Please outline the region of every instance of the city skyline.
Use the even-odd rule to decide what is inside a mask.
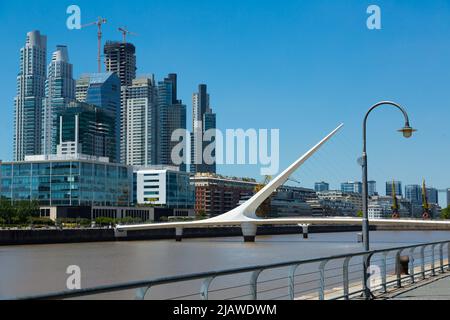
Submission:
[[[296,5],[289,3],[285,9],[275,10],[268,20],[276,25],[273,31],[268,32],[268,41],[273,39],[275,30],[291,25],[299,27],[314,23],[307,19],[279,21],[278,17],[291,16],[286,8],[292,9],[304,19],[306,12],[323,12],[328,20],[309,33],[298,32],[295,39],[303,38],[314,42],[315,63],[300,63],[283,46],[298,48],[282,39],[281,53],[270,50],[266,54],[261,52],[262,57],[254,56],[256,63],[246,61],[247,67],[236,59],[254,53],[245,45],[240,55],[232,55],[223,63],[237,62],[232,74],[210,63],[214,54],[218,54],[218,46],[212,46],[212,52],[202,53],[204,64],[186,53],[167,53],[169,42],[160,37],[155,40],[160,46],[153,45],[150,51],[147,42],[153,38],[144,33],[129,40],[136,45],[139,64],[138,73],[155,73],[160,78],[169,72],[177,72],[182,79],[179,89],[181,99],[188,102],[198,83],[207,83],[214,95],[214,106],[220,113],[218,128],[236,128],[264,127],[281,129],[281,167],[297,156],[308,144],[338,121],[345,120],[347,130],[319,155],[319,164],[311,164],[297,174],[301,182],[310,187],[317,181],[325,180],[333,184],[360,178],[360,170],[355,161],[360,154],[360,125],[362,114],[372,103],[389,97],[405,105],[411,116],[412,125],[420,130],[410,141],[403,141],[394,131],[401,125],[400,119],[388,117],[390,111],[380,111],[378,116],[374,115],[369,130],[369,148],[372,179],[383,183],[394,177],[406,184],[418,184],[423,177],[438,189],[447,188],[449,177],[445,170],[446,146],[446,133],[443,120],[449,113],[442,104],[450,100],[443,87],[448,61],[438,58],[433,61],[433,51],[449,49],[440,40],[445,34],[448,27],[440,22],[426,20],[431,9],[420,10],[420,4],[415,3],[410,6],[390,5],[381,0],[380,5],[384,11],[383,29],[376,34],[363,28],[366,17],[363,5],[351,5],[347,7],[353,17],[348,24],[340,27],[341,17],[333,14],[334,4],[329,4],[327,9],[312,4]],[[95,71],[95,30],[70,31],[64,28],[66,2],[48,8],[44,2],[35,8],[38,22],[32,17],[16,31],[4,37],[13,43],[5,52],[4,73],[0,80],[3,89],[0,94],[2,104],[8,107],[14,94],[15,76],[18,67],[17,54],[23,43],[23,33],[15,40],[14,36],[26,26],[26,32],[37,28],[48,37],[47,54],[53,51],[57,44],[66,44],[69,49],[76,79],[83,73]],[[353,48],[363,57],[355,62],[364,72],[354,67],[347,67],[353,76],[342,80],[348,85],[364,80],[364,85],[357,86],[358,92],[344,90],[345,94],[337,94],[344,84],[330,83],[345,71],[336,66],[337,58],[345,62],[348,58],[340,48],[347,43],[344,34],[346,29],[355,31]],[[242,24],[247,32],[261,25],[258,19],[272,8],[271,4],[262,5],[259,11],[252,13],[250,4],[241,4],[238,12],[226,4],[209,5],[201,4],[202,14],[213,19],[217,6],[222,6],[228,19],[241,20],[238,13],[251,18],[249,24]],[[91,4],[86,13],[80,0],[84,21],[88,22],[100,13],[110,18],[111,23],[105,26],[105,40],[119,40],[121,35],[116,31],[117,25],[123,24],[114,4],[110,9]],[[407,26],[418,27],[403,22],[393,27],[395,17],[401,11],[405,20],[412,20],[421,13],[428,32],[418,31],[419,43],[431,43],[427,51],[408,41]],[[260,177],[255,166],[218,166],[218,172],[230,175]],[[10,107],[2,110],[2,126],[11,130],[2,133],[2,141],[12,141],[12,115]],[[286,56],[286,62],[270,63],[264,75],[252,69],[265,58],[275,57]],[[389,58],[373,49],[381,39],[390,41],[395,49]],[[160,3],[157,11],[150,11],[148,6],[144,6],[141,13],[134,10],[126,16],[139,17],[145,13],[154,14],[156,19],[161,19],[166,8]],[[207,20],[205,26],[192,26],[187,29],[188,40],[196,32],[203,32],[210,38],[212,33],[202,29],[213,22]],[[18,10],[26,4],[1,4],[5,17],[12,17],[11,11]],[[336,23],[340,45],[331,41],[326,29]],[[278,105],[277,95],[284,95],[282,112],[270,113],[270,106]],[[388,63],[392,68],[388,79],[377,71],[377,66]],[[287,62],[295,72],[306,68],[306,77],[295,79],[286,67]],[[0,159],[7,160],[13,158],[9,143],[2,148]],[[236,31],[217,27],[213,30],[224,32],[225,43],[230,43],[230,35],[236,36]],[[55,21],[43,24],[40,17],[48,9],[50,15],[55,14]],[[175,43],[182,46],[184,42],[171,27],[169,32]],[[399,156],[394,158],[388,156],[385,140],[389,140],[390,149],[396,150]],[[450,12],[443,1],[433,5],[444,7],[441,13],[444,19]],[[426,148],[430,155],[423,156],[424,147],[439,140],[440,147]],[[131,29],[143,29],[142,23],[125,21]],[[183,16],[181,8],[186,9],[185,5],[177,3],[176,20]],[[328,47],[335,50],[336,59],[320,50]],[[276,84],[281,75],[282,71],[287,73],[282,88]],[[325,64],[319,70],[320,80],[313,71],[318,65],[316,59]],[[424,76],[431,70],[436,73],[432,82]],[[241,44],[246,37],[246,32],[234,40]],[[271,115],[254,114],[258,107]],[[197,73],[189,65],[189,61],[196,61]],[[309,51],[299,56],[303,59],[314,52]],[[205,70],[205,65],[213,66],[213,73]],[[391,42],[399,37],[404,40],[400,44]],[[80,53],[80,44],[86,46],[86,52]],[[324,87],[328,93],[325,97],[319,93]],[[232,91],[226,84],[233,78]],[[250,44],[264,44],[253,38]],[[405,73],[419,80],[405,79]],[[313,108],[321,108],[321,114],[314,112]],[[421,90],[410,90],[411,85]],[[270,84],[272,91],[261,79]],[[339,13],[345,16],[345,11],[341,9]],[[155,58],[145,58],[153,53]],[[435,103],[428,104],[428,97]],[[305,93],[306,87],[313,93]],[[406,68],[411,64],[417,68]],[[424,40],[425,34],[430,40]],[[409,54],[412,49],[416,54]],[[405,61],[398,60],[402,56]]]

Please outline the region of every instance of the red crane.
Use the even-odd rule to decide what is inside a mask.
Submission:
[[[98,16],[98,20],[81,26],[83,28],[94,25],[96,25],[98,29],[97,38],[98,36],[98,53],[97,58],[98,66],[98,70],[99,74],[102,70],[101,63],[101,58],[102,38],[102,26],[104,23],[105,25],[107,21],[105,18],[99,17]]]
[[[127,35],[137,35],[136,33],[132,32],[131,32],[125,27],[119,27],[118,30],[122,33],[123,39],[123,43],[126,43],[126,39]]]

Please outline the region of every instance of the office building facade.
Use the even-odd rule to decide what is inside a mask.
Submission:
[[[131,168],[122,165],[114,164],[91,157],[78,156],[80,157],[49,155],[51,156],[32,156],[21,162],[6,162],[1,164],[1,197],[13,202],[37,200],[41,206],[129,206],[132,202],[132,172]]]
[[[46,67],[47,38],[38,31],[32,31],[27,34],[26,43],[24,47],[20,49],[20,69],[17,78],[17,96],[15,97],[14,120],[14,160],[19,161],[24,160],[25,156],[30,155],[41,154],[41,128],[42,106],[45,95]]]
[[[111,159],[115,159],[116,155],[115,143],[116,139],[114,130],[115,126],[115,119],[102,108],[82,102],[71,102],[62,110],[58,114],[57,135],[58,139],[57,154],[62,155],[76,155],[81,154],[105,158]]]
[[[320,182],[316,182],[314,188],[315,191],[318,192],[329,191],[329,183],[323,182],[324,181]]]
[[[422,187],[419,185],[406,185],[405,188],[405,198],[409,200],[412,204],[417,205],[422,205]]]
[[[127,87],[126,101],[127,105],[127,109],[125,113],[127,117],[124,126],[126,129],[126,137],[125,141],[126,149],[126,164],[131,165],[148,166],[157,164],[157,144],[158,140],[157,123],[157,89],[155,85],[155,81],[152,76],[151,78],[141,78],[133,80],[131,86]]]
[[[362,192],[362,183],[360,182],[343,182],[345,183],[341,183],[341,192],[346,193],[356,193],[361,194]]]
[[[83,75],[76,83],[76,97],[77,101],[84,102],[95,106],[103,110],[110,117],[114,119],[114,126],[112,129],[114,133],[114,142],[111,147],[114,149],[114,157],[111,157],[110,162],[119,162],[120,158],[120,132],[121,114],[120,81],[116,73],[108,72],[106,73],[98,73]]]
[[[398,181],[387,181],[386,184],[386,196],[392,196],[393,192],[392,191],[394,185],[396,197],[397,196],[403,197],[402,186],[402,182]]]
[[[141,168],[135,169],[134,176],[135,174],[136,203],[140,205],[144,204],[149,205],[159,206],[176,209],[191,209],[193,213],[195,202],[195,188],[191,183],[189,174],[181,171],[176,167],[153,166],[155,167]]]

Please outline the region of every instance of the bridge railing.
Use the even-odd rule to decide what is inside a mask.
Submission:
[[[133,297],[137,299],[192,300],[198,299],[207,300],[281,300],[338,299],[345,300],[357,297],[367,299],[387,292],[392,289],[417,282],[444,272],[450,272],[450,241],[437,242],[331,256],[319,258],[260,265],[238,268],[167,277],[102,286],[70,291],[66,291],[34,296],[22,297],[15,299],[71,299],[75,298],[92,299],[117,298],[124,299]]]

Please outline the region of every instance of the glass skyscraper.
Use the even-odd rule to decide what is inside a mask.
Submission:
[[[80,102],[72,102],[58,113],[58,122],[57,129],[58,145],[57,149],[59,155],[77,155],[81,154],[100,157],[107,157],[110,159],[114,159],[116,155],[115,143],[116,139],[114,130],[115,126],[115,119],[102,108],[92,105]]]
[[[157,153],[157,164],[162,165],[175,165],[172,160],[172,149],[178,143],[171,141],[173,132],[178,129],[186,129],[186,106],[182,104],[182,101],[177,99],[177,74],[169,74],[164,80],[158,82],[158,96],[157,101],[158,105],[157,120],[157,131],[159,135]],[[187,166],[181,164],[180,170],[185,171]]]
[[[41,153],[41,121],[42,105],[45,94],[46,68],[47,38],[38,31],[32,31],[27,34],[26,43],[20,52],[21,56],[20,61],[20,70],[17,79],[17,95],[15,99],[14,130],[14,160],[18,161],[22,160],[28,155],[36,155]]]
[[[212,110],[210,106],[210,96],[207,91],[207,85],[203,84],[199,84],[198,92],[193,94],[193,125],[191,141],[191,162],[190,169],[191,173],[216,173],[216,163],[212,164],[208,164],[204,162],[203,156],[205,147],[212,142],[203,142],[203,136],[206,131],[216,128],[216,115]],[[211,155],[215,158],[215,152]]]
[[[315,185],[314,190],[317,192],[329,191],[329,184],[325,182],[321,181],[323,182],[316,182]]]
[[[108,115],[114,119],[114,127],[113,129],[115,140],[112,146],[114,149],[114,156],[109,161],[115,162],[119,162],[120,158],[120,135],[121,109],[120,86],[120,80],[116,74],[111,72],[99,73],[84,75],[76,82],[76,99],[81,102],[85,102],[96,106],[102,109]]]
[[[43,104],[42,121],[41,154],[56,154],[57,138],[56,134],[57,128],[57,114],[65,108],[68,103],[75,100],[75,82],[73,78],[73,66],[69,62],[69,58],[68,51],[66,46],[58,46],[52,56],[52,60],[48,67],[48,77],[45,84],[46,96]]]
[[[348,193],[357,193],[361,194],[362,192],[362,183],[360,182],[343,182],[345,183],[341,183],[341,192]]]

